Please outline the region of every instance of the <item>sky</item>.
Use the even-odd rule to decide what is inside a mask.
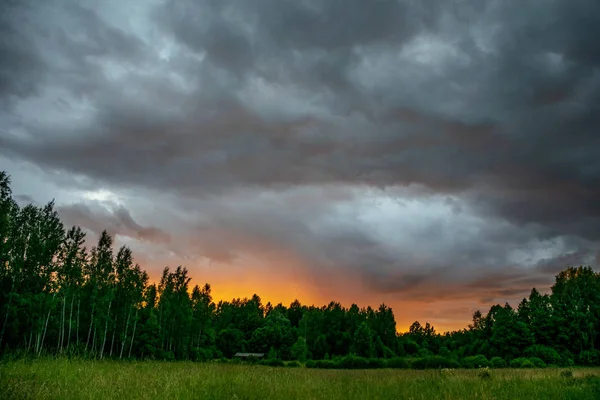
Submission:
[[[79,225],[88,232],[89,247],[104,228],[116,237],[116,244],[131,247],[137,260],[155,281],[164,267],[187,266],[195,284],[211,283],[215,300],[260,295],[264,302],[288,304],[297,298],[304,304],[391,305],[401,332],[416,320],[432,323],[439,331],[466,327],[474,311],[509,301],[515,306],[534,287],[548,291],[558,271],[572,265],[600,266],[600,47],[600,2],[593,0],[486,1],[482,0],[126,0],[4,0],[0,6],[0,168],[11,175],[14,197],[21,203],[43,204],[53,199],[66,226]]]

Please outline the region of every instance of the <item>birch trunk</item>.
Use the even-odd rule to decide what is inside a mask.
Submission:
[[[127,338],[128,327],[130,318],[131,310],[131,308],[130,307],[128,314],[125,327],[124,334],[124,339],[123,337],[122,342],[121,349],[119,359],[122,359],[123,352],[124,348]]]
[[[94,333],[92,341],[92,353],[95,353],[96,335],[97,331],[97,327],[95,325],[94,328]]]
[[[67,346],[66,344],[67,349],[69,348],[70,344],[71,333],[72,323],[73,305],[74,303],[74,295],[72,295],[72,298],[70,307],[69,326],[67,340]]]
[[[80,323],[79,325],[80,319],[80,297],[78,297],[77,317],[76,332],[76,339],[78,345],[79,343],[79,337]]]
[[[52,304],[51,306],[47,316],[44,328],[43,333],[41,344],[38,350],[38,355],[40,354],[44,343],[47,330],[48,323],[49,321],[52,308]],[[54,296],[53,297],[54,299]]]
[[[27,353],[29,353],[29,351],[30,351],[33,338],[33,329],[31,329],[30,332],[29,340],[28,342]]]
[[[66,300],[66,296],[67,295],[63,296],[63,305],[61,321],[61,327],[59,337],[58,353],[62,353],[64,340],[65,332],[65,314]]]
[[[106,341],[108,325],[108,323],[110,316],[110,311],[112,303],[112,301],[109,301],[109,303],[106,321],[105,324],[105,332],[101,348],[100,353],[100,359],[102,359]]]
[[[137,317],[138,311],[136,308],[136,313],[134,319],[134,325],[131,340],[128,357],[131,358],[131,354],[135,335],[137,322]]]
[[[115,313],[115,322],[113,328],[113,332],[110,349],[109,356],[112,357],[114,343],[116,330],[117,330],[118,319],[118,315],[119,314]]]
[[[91,334],[94,318],[95,304],[93,304],[92,309],[90,323],[86,344],[86,351],[87,351]],[[95,337],[95,331],[94,333],[94,339]]]

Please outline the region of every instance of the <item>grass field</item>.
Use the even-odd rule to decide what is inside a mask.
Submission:
[[[300,368],[275,368],[259,366],[213,363],[166,362],[150,361],[138,362],[46,360],[8,361],[0,363],[0,399],[229,399],[477,399],[600,399],[600,369],[573,369],[573,378],[565,377],[561,369],[513,370],[491,370],[491,377],[483,377],[475,370],[438,371],[392,370],[323,370]]]

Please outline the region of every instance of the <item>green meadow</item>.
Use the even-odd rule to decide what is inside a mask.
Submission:
[[[262,366],[212,362],[208,363],[145,361],[124,362],[57,359],[3,361],[0,365],[0,398],[5,399],[237,399],[475,399],[562,399],[600,399],[600,368],[546,369],[450,370],[328,370],[301,368],[277,368]]]

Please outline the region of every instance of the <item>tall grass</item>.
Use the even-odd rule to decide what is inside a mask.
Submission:
[[[558,369],[505,370],[491,370],[489,377],[484,377],[476,370],[337,370],[321,370],[301,368],[275,368],[260,366],[213,363],[141,361],[131,362],[38,359],[5,361],[0,364],[0,399],[240,399],[533,399],[600,399],[600,369],[574,369],[572,377]]]

